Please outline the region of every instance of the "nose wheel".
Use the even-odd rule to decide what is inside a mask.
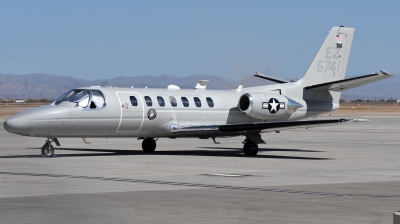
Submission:
[[[42,155],[45,155],[47,157],[53,157],[54,155],[54,148],[51,143],[50,141],[46,141],[46,143],[42,146],[41,151]]]
[[[144,152],[151,152],[155,151],[156,147],[156,140],[153,138],[145,138],[142,143],[142,148]]]
[[[250,157],[251,156],[256,156],[258,152],[258,145],[252,141],[250,140],[246,140],[243,147],[243,151],[245,155]]]
[[[54,155],[54,148],[51,143],[52,142],[53,142],[58,146],[60,146],[60,144],[57,138],[49,138],[45,141],[47,142],[42,146],[41,151],[41,155],[44,156],[49,157],[53,157]]]

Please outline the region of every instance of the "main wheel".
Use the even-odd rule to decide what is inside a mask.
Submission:
[[[143,140],[142,144],[142,148],[144,152],[151,152],[155,151],[156,147],[156,141],[154,139],[150,138],[147,138]]]
[[[252,141],[248,141],[244,144],[243,148],[243,151],[246,156],[256,156],[258,152],[258,145]]]
[[[41,151],[42,155],[45,155],[47,157],[52,157],[54,154],[54,147],[49,143],[45,143],[42,148]]]

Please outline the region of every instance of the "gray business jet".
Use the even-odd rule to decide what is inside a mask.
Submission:
[[[134,137],[143,140],[142,149],[146,152],[153,152],[156,148],[156,141],[160,138],[176,138],[187,137],[205,139],[211,139],[216,143],[217,137],[245,136],[243,151],[246,156],[255,156],[258,151],[258,144],[265,143],[260,134],[264,132],[278,132],[284,130],[338,124],[361,121],[357,119],[340,119],[302,120],[338,109],[341,91],[393,76],[384,71],[354,78],[344,79],[353,38],[354,28],[341,27],[332,28],[305,74],[300,80],[292,82],[270,77],[257,72],[255,76],[275,82],[277,84],[246,88],[239,87],[231,90],[206,90],[207,80],[200,80],[195,89],[182,89],[172,84],[166,89],[112,88],[96,86],[73,89],[64,94],[49,105],[26,110],[11,117],[4,122],[4,126],[7,131],[24,136],[43,137],[47,139],[41,150],[42,154],[49,157],[54,156],[54,148],[51,143],[60,146],[59,138],[82,138],[86,144],[86,138]]]

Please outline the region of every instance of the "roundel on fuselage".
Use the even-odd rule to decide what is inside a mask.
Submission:
[[[268,103],[268,111],[272,114],[274,114],[278,112],[280,108],[280,103],[277,99],[273,98],[270,98],[269,102]]]

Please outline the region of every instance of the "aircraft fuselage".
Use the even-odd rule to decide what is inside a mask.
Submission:
[[[146,89],[91,87],[87,88],[80,88],[76,90],[95,90],[101,92],[105,101],[105,106],[92,108],[89,103],[83,107],[75,102],[62,102],[57,105],[53,103],[42,107],[30,109],[14,116],[5,127],[11,132],[16,129],[18,134],[35,137],[128,137],[145,137],[150,138],[168,137],[172,138],[179,137],[194,137],[233,136],[239,133],[223,133],[202,131],[178,132],[171,132],[171,126],[183,127],[188,126],[199,126],[248,123],[288,120],[296,120],[317,115],[335,109],[331,106],[325,107],[319,104],[311,114],[309,109],[307,113],[307,102],[301,99],[294,99],[303,106],[293,113],[283,109],[270,113],[267,108],[262,109],[267,115],[264,119],[254,118],[241,111],[238,107],[238,100],[243,93],[258,94],[265,99],[261,100],[268,105],[269,100],[273,98],[282,102],[287,98],[275,92],[265,92],[265,88],[261,91],[249,92],[243,89],[239,93],[235,90],[226,91],[212,90],[186,90]],[[135,97],[136,105],[132,103],[131,97]],[[273,89],[280,85],[273,85],[268,88]]]

